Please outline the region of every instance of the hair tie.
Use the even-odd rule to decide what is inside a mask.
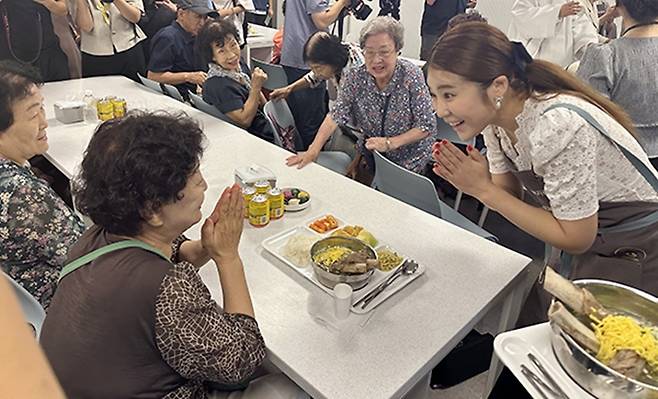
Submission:
[[[515,69],[516,74],[522,81],[527,81],[526,72],[527,65],[533,62],[533,58],[527,51],[525,47],[522,43],[516,41],[512,41],[512,63]]]

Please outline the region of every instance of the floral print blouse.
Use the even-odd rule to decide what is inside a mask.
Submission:
[[[46,310],[55,290],[60,271],[66,259],[69,247],[79,238],[85,228],[81,220],[48,185],[45,181],[35,176],[28,166],[22,166],[6,159],[0,159],[0,249],[0,266],[4,272],[20,284],[42,304]]]
[[[421,70],[409,61],[398,58],[394,72],[390,82],[384,90],[380,90],[376,85],[374,77],[367,72],[365,64],[344,72],[337,100],[332,110],[332,118],[339,125],[354,125],[364,132],[365,138],[374,137],[391,137],[400,135],[415,127],[429,134],[426,138],[385,153],[386,158],[407,169],[419,173],[423,171],[431,156],[431,144],[436,141],[436,117],[432,107],[430,95]],[[358,146],[361,153],[366,154],[364,139],[360,139]],[[386,108],[387,97],[390,99]]]
[[[633,136],[609,115],[594,105],[580,98],[565,94],[559,94],[543,100],[531,98],[525,102],[523,110],[516,118],[518,128],[515,133],[518,141],[514,144],[503,130],[494,126],[487,127],[483,132],[490,172],[496,174],[531,171],[543,179],[544,192],[550,203],[550,210],[556,218],[563,220],[580,220],[591,216],[598,212],[600,202],[658,202],[658,195],[655,191],[623,154],[619,148],[573,111],[561,107],[547,111],[550,106],[560,103],[575,105],[590,113],[606,130],[614,140],[648,163],[647,155]]]

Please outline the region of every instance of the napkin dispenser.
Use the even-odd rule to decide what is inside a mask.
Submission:
[[[237,183],[242,187],[251,186],[260,181],[265,180],[269,181],[271,187],[276,187],[276,177],[272,171],[263,166],[255,164],[252,165],[235,169],[235,182]]]
[[[62,101],[54,103],[54,107],[55,115],[57,120],[65,124],[79,122],[84,120],[84,111],[85,103],[78,101]]]

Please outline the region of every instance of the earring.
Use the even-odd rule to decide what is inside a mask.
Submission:
[[[494,105],[497,110],[499,110],[502,106],[503,98],[499,96],[494,98]]]

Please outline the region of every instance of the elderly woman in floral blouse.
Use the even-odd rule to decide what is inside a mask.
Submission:
[[[364,52],[365,64],[346,72],[342,80],[337,100],[331,112],[331,117],[325,119],[308,151],[293,156],[287,159],[288,166],[296,165],[300,168],[315,160],[325,144],[338,125],[353,125],[365,134],[358,144],[359,154],[352,164],[349,172],[352,176],[362,167],[372,172],[372,162],[364,162],[373,158],[370,151],[377,150],[397,164],[415,172],[422,173],[426,172],[426,165],[431,156],[431,144],[435,141],[436,119],[432,109],[431,98],[420,69],[411,63],[397,57],[403,45],[403,26],[391,17],[377,17],[369,22],[360,32],[360,44]]]
[[[0,65],[0,265],[3,271],[20,284],[38,300],[46,309],[55,290],[58,276],[67,255],[68,249],[84,231],[84,225],[80,219],[57,195],[44,180],[40,179],[31,171],[28,159],[48,151],[47,126],[40,89],[41,82],[36,73],[23,66],[5,62]]]
[[[157,397],[185,399],[212,397],[300,399],[308,397],[282,375],[267,376],[253,382],[242,392],[210,393],[217,384],[229,385],[244,384],[266,357],[264,341],[256,321],[238,248],[243,226],[243,202],[240,188],[236,186],[226,189],[201,228],[201,240],[189,241],[181,234],[202,219],[201,208],[207,186],[199,167],[203,146],[203,133],[195,121],[182,115],[154,114],[129,114],[123,119],[103,123],[92,137],[81,166],[81,173],[75,184],[76,204],[94,222],[70,251],[69,261],[63,270],[60,283],[42,330],[40,342],[67,396],[73,398],[100,398]],[[224,308],[219,308],[198,274],[198,268],[211,260],[219,273]]]

